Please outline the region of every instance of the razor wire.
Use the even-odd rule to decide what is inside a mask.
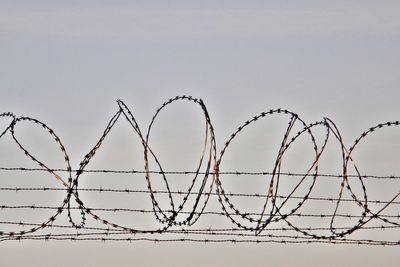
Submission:
[[[118,110],[111,118],[101,136],[92,149],[85,155],[78,168],[73,169],[70,162],[70,157],[60,138],[53,129],[43,122],[31,117],[19,117],[9,112],[0,114],[0,120],[8,120],[0,138],[9,135],[18,147],[38,168],[0,166],[0,196],[7,192],[63,192],[65,196],[60,206],[28,204],[24,205],[12,205],[0,203],[0,237],[0,241],[21,240],[115,241],[192,242],[217,243],[221,242],[240,243],[317,243],[400,246],[400,240],[357,238],[352,238],[355,232],[372,231],[391,231],[398,235],[400,226],[400,192],[386,200],[369,198],[366,180],[386,181],[398,181],[400,176],[392,175],[362,175],[353,158],[353,152],[367,137],[376,133],[383,128],[396,127],[400,125],[399,121],[385,122],[372,127],[362,133],[350,147],[345,145],[340,132],[334,122],[328,118],[310,124],[301,119],[298,114],[284,109],[272,109],[261,113],[244,122],[227,140],[218,154],[215,130],[206,106],[201,99],[190,96],[178,96],[163,103],[152,118],[146,132],[143,132],[132,112],[123,101],[117,100]],[[204,117],[205,125],[205,132],[201,155],[196,170],[178,171],[166,171],[151,146],[151,135],[153,127],[160,113],[168,106],[179,101],[189,102],[199,107]],[[221,164],[231,145],[237,137],[245,132],[247,127],[272,116],[282,117],[289,121],[281,142],[272,171],[226,171],[221,169]],[[119,120],[126,120],[142,145],[144,165],[144,170],[87,169],[87,166],[102,146],[107,137]],[[16,134],[17,125],[23,122],[31,123],[41,128],[51,136],[64,158],[65,168],[53,169],[42,161],[19,140]],[[118,194],[147,194],[151,202],[151,209],[94,207],[86,204],[79,194],[83,192]],[[147,185],[145,190],[130,188],[82,188],[79,183],[81,176],[88,173],[114,175],[122,174],[133,175],[144,175]],[[314,159],[312,163],[304,173],[282,171],[283,157],[288,150],[302,136],[306,136],[311,143]],[[60,187],[27,187],[21,186],[9,187],[1,185],[1,178],[10,173],[48,173],[58,181]],[[225,181],[222,177],[231,176],[262,176],[269,177],[266,193],[250,193],[230,192],[225,189]],[[330,139],[335,140],[340,148],[342,166],[339,174],[319,173],[319,162]],[[118,214],[123,212],[135,215],[152,214],[159,225],[153,229],[132,227],[118,221],[104,218],[104,212]],[[3,220],[1,214],[2,210],[45,210],[53,213],[43,222]],[[336,179],[340,181],[338,197],[312,196],[318,179]],[[201,217],[223,217],[232,228],[220,228],[211,225],[208,229],[195,228]],[[193,176],[187,189],[178,191],[171,189],[168,177],[172,175]],[[333,204],[333,211],[312,213],[303,210],[304,205],[314,201]],[[262,201],[262,207],[260,211],[243,210],[238,204],[241,199],[254,199]],[[299,180],[287,195],[279,193],[281,180],[295,176]],[[309,218],[323,220],[330,226],[324,227],[311,225],[305,227],[297,225],[296,218]],[[354,203],[362,214],[342,214],[339,209],[345,203]],[[153,175],[161,175],[165,190],[158,190],[153,187]],[[317,144],[315,133],[319,127],[325,132],[322,144]],[[219,209],[206,210],[211,199],[219,203]],[[63,211],[67,213],[68,223],[56,223]],[[23,230],[1,230],[3,225],[23,227]],[[336,227],[336,221],[341,218],[349,219],[348,223]],[[356,180],[362,190],[355,190],[349,180]],[[100,223],[101,227],[88,226],[88,217],[93,222]],[[300,125],[303,130],[293,133],[295,124]],[[71,214],[76,211],[80,214],[78,220]],[[299,189],[303,186],[307,187],[301,195]],[[150,161],[155,162],[155,168],[150,166]],[[349,173],[349,168],[354,169],[356,173]],[[167,201],[168,209],[163,207]]]

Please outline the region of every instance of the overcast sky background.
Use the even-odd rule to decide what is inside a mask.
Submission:
[[[131,108],[144,128],[158,106],[170,97],[186,94],[202,98],[206,103],[217,132],[217,141],[221,143],[241,123],[255,114],[268,109],[281,107],[297,112],[308,122],[330,117],[337,123],[347,141],[354,140],[365,129],[380,122],[400,119],[400,1],[196,1],[63,1],[0,1],[0,112],[7,111],[38,118],[52,126],[62,138],[76,165],[81,160],[117,108],[115,99],[123,99]],[[341,263],[350,266],[398,266],[398,248],[345,246],[295,245],[216,245],[180,244],[176,245],[143,243],[123,244],[108,243],[4,242],[0,244],[0,256],[7,267],[16,264],[36,266],[87,266],[94,262],[96,266],[125,265],[152,260],[158,265],[177,266],[197,265],[262,266],[266,264],[308,266],[336,266]]]

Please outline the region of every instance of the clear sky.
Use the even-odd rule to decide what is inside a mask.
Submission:
[[[159,105],[170,97],[186,94],[202,98],[206,103],[217,132],[217,142],[222,143],[236,127],[255,114],[268,109],[281,107],[297,112],[308,122],[330,117],[337,123],[347,141],[355,140],[364,129],[381,122],[400,119],[400,1],[195,1],[67,1],[12,1],[0,0],[0,112],[8,111],[41,119],[53,127],[62,138],[76,165],[81,160],[117,108],[116,99],[122,99],[130,106],[144,128]],[[0,255],[6,267],[15,264],[37,266],[71,266],[70,262],[84,267],[96,261],[96,266],[122,265],[130,266],[135,262],[145,262],[151,259],[156,265],[179,266],[229,265],[233,266],[274,264],[305,266],[335,266],[342,264],[355,266],[398,265],[398,248],[379,248],[348,246],[214,245],[195,245],[88,243],[2,242],[0,246]]]

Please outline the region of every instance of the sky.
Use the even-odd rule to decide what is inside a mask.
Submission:
[[[338,126],[349,145],[365,130],[378,123],[399,119],[400,75],[400,3],[396,1],[141,1],[0,1],[0,112],[10,111],[19,116],[30,116],[48,123],[61,137],[71,156],[72,163],[76,166],[93,145],[118,107],[115,100],[122,99],[133,111],[140,125],[145,129],[156,109],[166,100],[177,95],[190,95],[204,99],[216,130],[216,140],[220,149],[227,137],[242,123],[256,114],[272,108],[284,108],[298,113],[308,123],[329,116]],[[397,248],[317,245],[229,245],[167,244],[63,243],[35,242],[0,242],[0,257],[10,266],[26,265],[37,266],[66,266],[70,264],[107,266],[115,262],[128,267],[133,261],[145,264],[184,266],[226,265],[233,266],[274,264],[283,266],[338,265],[355,266],[398,265]],[[172,132],[154,134],[162,152],[189,136],[190,132]],[[160,123],[160,128],[170,119],[176,127],[186,126],[184,114],[197,119],[201,113],[177,111]],[[392,159],[392,172],[396,172],[395,149],[387,139],[378,147],[393,148],[387,157]],[[365,156],[365,166],[372,171],[383,170],[370,163],[375,161]],[[175,165],[179,156],[170,155],[170,167]],[[174,119],[174,114],[183,121],[179,125]]]

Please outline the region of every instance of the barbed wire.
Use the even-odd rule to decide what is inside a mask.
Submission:
[[[76,169],[71,168],[70,157],[58,135],[46,124],[36,119],[28,117],[19,117],[9,112],[0,114],[0,120],[7,120],[4,130],[0,134],[0,139],[7,135],[11,136],[13,141],[18,147],[38,168],[0,166],[0,172],[48,173],[56,179],[61,187],[2,186],[0,181],[0,194],[7,192],[64,192],[65,196],[60,206],[29,204],[19,205],[0,203],[0,211],[9,210],[44,210],[53,214],[41,223],[0,220],[0,225],[16,226],[24,228],[0,230],[0,241],[18,240],[123,241],[184,242],[281,243],[314,243],[380,245],[396,246],[400,244],[399,240],[351,239],[347,238],[360,230],[388,230],[397,232],[400,225],[399,198],[400,192],[385,199],[368,199],[366,180],[373,179],[377,181],[398,180],[400,176],[392,175],[361,174],[353,158],[354,150],[369,136],[381,129],[400,125],[399,121],[385,122],[372,127],[362,133],[351,146],[345,146],[340,132],[334,122],[328,118],[309,124],[304,121],[295,113],[282,109],[272,109],[261,113],[244,122],[228,139],[218,154],[214,127],[204,102],[200,99],[189,96],[178,96],[163,103],[152,118],[146,132],[143,132],[132,113],[125,103],[118,99],[118,110],[111,118],[96,144],[84,157]],[[181,171],[166,171],[151,146],[150,137],[159,115],[168,106],[179,101],[186,101],[199,107],[204,117],[205,125],[205,132],[199,160],[195,170]],[[223,171],[221,167],[225,156],[238,136],[243,134],[248,126],[271,117],[283,118],[288,122],[271,171]],[[127,121],[132,131],[139,139],[143,150],[144,170],[100,169],[86,169],[87,166],[102,146],[107,137],[119,120]],[[65,168],[51,168],[37,157],[16,135],[17,127],[22,122],[29,123],[44,130],[52,138],[64,158]],[[79,194],[83,192],[131,194],[146,194],[150,196],[151,208],[141,209],[136,208],[100,207],[92,207],[85,203]],[[117,175],[115,174],[145,175],[147,189],[123,188],[84,188],[79,186],[80,177],[86,173]],[[310,144],[314,158],[304,173],[282,171],[284,154],[304,135]],[[230,192],[226,188],[226,176],[261,176],[267,178],[269,185],[264,193],[252,193]],[[152,214],[159,225],[153,228],[134,228],[120,221],[106,219],[104,212],[140,214]],[[342,166],[338,174],[319,173],[319,163],[329,140],[336,143],[340,149]],[[226,228],[227,232],[222,235],[215,227],[204,231],[191,230],[200,217],[218,216],[226,219],[236,228]],[[340,181],[338,197],[315,196],[316,181],[322,178],[334,178]],[[186,190],[172,190],[168,179],[170,175],[194,176]],[[333,212],[310,213],[309,211],[302,211],[305,204],[312,201],[320,201],[333,204]],[[240,207],[240,203],[237,197],[262,200],[261,212],[249,211]],[[329,221],[329,227],[297,226],[298,221],[292,218],[317,218]],[[285,194],[279,194],[283,177],[297,178],[297,184]],[[353,203],[359,210],[357,214],[342,214],[339,209],[346,203]],[[66,210],[69,225],[55,224],[57,217]],[[161,175],[164,190],[157,190],[152,179],[154,175]],[[57,228],[66,229],[71,232],[40,234],[34,232]],[[206,210],[211,199],[215,199],[220,205],[220,210]],[[265,233],[274,229],[284,232],[289,231],[295,233],[290,235],[274,235]],[[318,143],[316,136],[317,128],[323,129],[323,141]],[[340,217],[349,219],[346,225],[335,226]],[[88,219],[104,226],[99,228],[86,225]],[[182,238],[166,238],[165,234],[190,235]],[[144,235],[144,237],[113,237],[117,234],[132,235]],[[272,228],[277,223],[285,223],[286,227]],[[79,211],[80,219],[74,218],[73,211]],[[190,236],[200,234],[207,237],[197,239]],[[161,238],[148,238],[147,235],[157,235]],[[352,180],[357,182],[360,188],[355,188]],[[154,163],[155,169],[150,169],[150,162]],[[226,239],[225,236],[233,236],[235,239]],[[186,227],[187,229],[173,229],[177,227]],[[101,232],[86,232],[91,230],[98,230]],[[349,169],[355,170],[349,174]]]
[[[132,194],[141,193],[148,194],[151,192],[148,190],[142,190],[123,188],[125,189],[107,188],[82,188],[78,189],[82,192],[113,193],[134,193]],[[27,191],[41,191],[45,192],[58,191],[68,191],[64,188],[44,187],[1,187],[0,191],[22,192]],[[268,195],[264,194],[233,193],[230,192],[225,194],[231,197],[259,198],[264,198]],[[310,197],[306,200],[313,201],[319,201],[334,202],[339,200],[339,198],[329,197]],[[179,191],[170,191],[154,190],[152,194],[163,194],[180,195],[184,195],[188,193]],[[371,204],[389,204],[396,205],[400,204],[400,201],[394,201],[372,200],[367,200]],[[354,202],[354,200],[350,198],[342,198],[341,201],[346,202]],[[204,193],[205,195],[214,196],[218,196],[217,193],[212,192],[210,193]],[[291,196],[290,199],[303,199],[303,196]],[[284,195],[278,195],[275,197],[285,199],[288,197]],[[191,193],[188,195],[194,195],[197,193]],[[4,206],[5,205],[0,205],[0,208]]]
[[[123,170],[101,169],[90,169],[86,170],[81,170],[80,173],[101,173],[108,174],[106,173],[115,174],[144,174],[148,173],[150,174],[181,175],[198,174],[202,175],[206,174],[205,172],[185,171],[157,171],[149,170],[151,171],[139,170]],[[217,175],[233,175],[237,176],[242,175],[256,176],[263,175],[272,175],[272,172],[264,171],[219,171]],[[0,167],[0,171],[11,171],[42,172],[47,172],[47,169],[39,168],[13,167]],[[360,176],[364,179],[400,179],[400,176],[392,175],[376,175],[364,174]],[[310,175],[314,175],[318,177],[337,178],[344,178],[343,174],[316,173],[310,173]],[[280,176],[284,176],[303,177],[306,173],[279,172]],[[70,172],[66,169],[51,169],[52,171],[57,172]],[[360,175],[351,174],[347,174],[347,178],[358,178]],[[71,169],[71,173],[76,173],[80,170]],[[209,172],[208,175],[216,175],[217,173],[213,172]]]

